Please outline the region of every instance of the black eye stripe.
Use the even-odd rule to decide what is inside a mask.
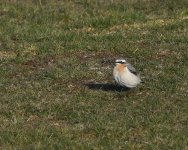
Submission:
[[[119,61],[120,62],[115,62],[118,63],[125,64],[125,62]]]

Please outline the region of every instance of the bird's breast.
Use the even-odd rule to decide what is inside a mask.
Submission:
[[[121,64],[119,64],[116,66],[116,70],[121,74],[121,73],[125,73],[125,65]]]

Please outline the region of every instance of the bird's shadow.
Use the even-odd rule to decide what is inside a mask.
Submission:
[[[118,85],[106,83],[87,83],[83,85],[87,86],[89,89],[96,90],[110,91],[114,91],[121,92],[128,91],[131,89],[127,87],[123,87]]]

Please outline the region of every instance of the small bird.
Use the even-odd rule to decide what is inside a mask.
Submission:
[[[119,85],[130,88],[136,87],[141,81],[139,74],[137,73],[135,68],[124,59],[117,59],[115,62],[115,66],[113,70],[113,75],[115,80]]]

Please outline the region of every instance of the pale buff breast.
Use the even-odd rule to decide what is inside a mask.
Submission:
[[[126,72],[125,68],[125,64],[118,64],[114,67],[113,74],[115,78],[124,74],[125,74],[125,70]]]
[[[125,64],[117,64],[116,67],[115,66],[117,73],[118,71],[120,75],[121,74],[125,73],[126,69],[125,71]]]

